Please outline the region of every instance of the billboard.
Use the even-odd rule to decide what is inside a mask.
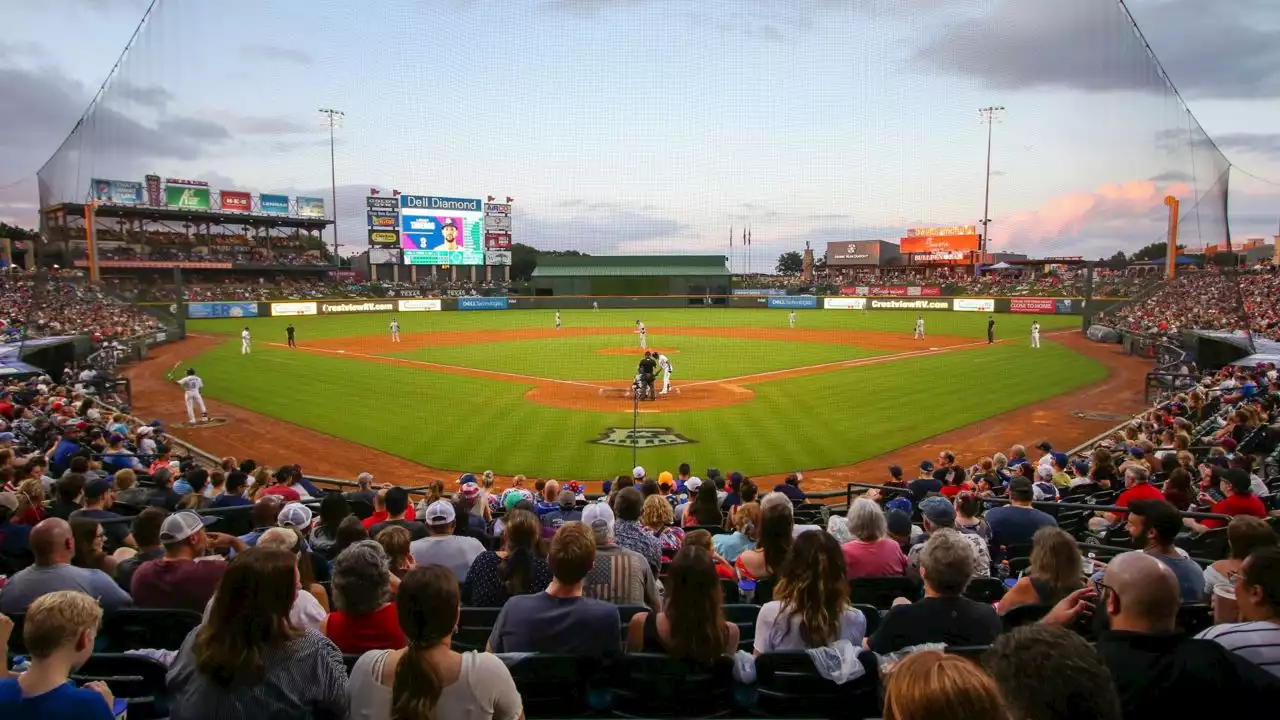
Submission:
[[[1010,300],[1010,307],[1009,312],[1014,313],[1055,313],[1055,300],[1052,298],[1030,297],[1012,297]]]
[[[867,309],[881,310],[950,310],[952,306],[950,299],[927,300],[923,299],[891,299],[869,298],[867,304]]]
[[[405,265],[482,265],[485,261],[483,246],[484,218],[481,200],[408,195],[400,195],[401,232],[400,236]]]
[[[370,229],[368,232],[368,239],[370,245],[386,247],[396,247],[399,240],[399,235],[394,229],[390,230],[384,230]]]
[[[324,200],[322,198],[306,197],[300,196],[296,198],[297,215],[303,217],[308,217],[325,218]]]
[[[845,298],[826,297],[823,301],[823,309],[853,310],[867,310],[867,299],[859,297]]]
[[[787,294],[784,288],[735,288],[731,290],[731,295],[754,296],[783,295]]]
[[[371,245],[381,245],[386,246],[398,244],[398,235],[395,231],[400,228],[399,202],[397,198],[391,197],[387,198],[374,196],[367,196],[366,200],[367,214],[367,224],[370,229],[369,240]]]
[[[248,192],[228,191],[223,190],[220,194],[220,206],[223,211],[242,212],[251,212],[251,197]]]
[[[318,308],[320,314],[336,314],[378,312],[389,312],[395,310],[397,304],[392,300],[348,301],[320,302]]]
[[[388,211],[368,210],[368,228],[375,228],[395,230],[399,228],[399,217],[398,213],[384,214]]]
[[[140,182],[97,179],[92,179],[91,184],[91,199],[98,202],[104,202],[126,204],[141,204],[143,197],[143,186]]]
[[[1061,314],[1072,314],[1075,310],[1075,299],[1056,299],[1055,302],[1054,312]],[[1081,300],[1081,305],[1080,309],[1083,310],[1083,300]]]
[[[173,184],[165,186],[165,205],[171,208],[201,210],[210,210],[210,193],[208,187],[199,187]]]
[[[876,266],[890,264],[899,257],[898,247],[894,244],[878,240],[864,241],[828,242],[826,253],[827,265],[832,267],[851,266]]]
[[[439,299],[403,299],[398,301],[398,311],[403,312],[434,311],[442,311],[442,301]]]
[[[270,312],[272,316],[293,316],[316,315],[318,311],[316,302],[312,301],[310,302],[285,302],[271,303]]]
[[[399,264],[399,251],[396,249],[375,246],[369,248],[369,260],[370,264],[379,265],[390,265]]]
[[[767,307],[771,308],[794,309],[817,309],[817,300],[816,296],[806,295],[799,296],[769,296],[767,299]]]
[[[160,177],[154,174],[145,176],[147,199],[147,204],[153,206],[158,207],[162,205],[162,187]]]
[[[258,317],[258,303],[254,302],[194,302],[187,305],[187,316],[193,319],[214,318]]]
[[[940,297],[943,289],[939,286],[846,286],[841,288],[841,295],[848,296],[914,297]]]
[[[484,246],[486,250],[506,250],[511,248],[511,204],[487,203],[484,206]]]
[[[916,254],[958,252],[975,252],[979,250],[979,236],[975,234],[953,234],[951,235],[925,236],[911,236],[902,238],[900,242],[900,251],[905,254]]]
[[[952,310],[962,312],[994,312],[995,308],[995,300],[988,298],[954,298]]]
[[[284,195],[260,194],[260,208],[263,213],[276,214],[289,214],[289,197]]]
[[[486,250],[484,254],[485,256],[485,264],[492,266],[507,266],[511,265],[512,257],[512,252],[508,250]]]
[[[508,298],[504,297],[460,297],[458,300],[457,309],[461,311],[468,310],[504,310],[508,308]]]

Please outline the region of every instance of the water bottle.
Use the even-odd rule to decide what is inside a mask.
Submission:
[[[10,670],[15,673],[21,673],[27,671],[31,665],[28,657],[24,656],[15,656]]]

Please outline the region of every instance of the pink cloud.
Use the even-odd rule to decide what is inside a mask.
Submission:
[[[1148,180],[1136,180],[1118,184],[1106,184],[1091,192],[1075,192],[1053,198],[1035,209],[1017,212],[993,226],[993,244],[996,250],[1015,248],[1023,252],[1070,238],[1090,237],[1119,245],[1127,238],[1149,242],[1148,237],[1163,227],[1164,198],[1169,195],[1180,198],[1185,209],[1193,200],[1191,187],[1183,182],[1160,183]]]

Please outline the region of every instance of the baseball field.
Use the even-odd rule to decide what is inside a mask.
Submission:
[[[926,339],[911,338],[917,312],[797,311],[796,328],[789,327],[787,310],[698,308],[674,310],[561,311],[562,328],[554,328],[554,311],[400,313],[401,343],[390,340],[390,313],[189,321],[188,332],[199,339],[200,352],[165,359],[171,366],[194,367],[204,381],[207,398],[438,469],[598,480],[630,469],[634,442],[641,465],[673,469],[679,462],[735,468],[752,475],[848,465],[1104,380],[1108,367],[1054,339],[1056,334],[1078,331],[1078,316],[997,315],[997,343],[986,344],[986,313],[925,312]],[[636,404],[626,395],[641,355],[634,323],[638,318],[648,327],[648,346],[668,356],[673,368],[670,394]],[[1030,348],[1031,321],[1038,320],[1045,335],[1040,349]],[[252,353],[241,355],[240,331],[247,326],[252,334]],[[296,327],[297,349],[286,346],[286,326]],[[175,402],[164,419],[183,421],[181,406]]]

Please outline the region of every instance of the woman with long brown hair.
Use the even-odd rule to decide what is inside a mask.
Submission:
[[[77,567],[100,570],[114,578],[119,559],[106,553],[104,549],[105,531],[99,522],[90,518],[76,517],[70,520],[74,544],[74,553],[70,564]]]
[[[1083,585],[1082,557],[1075,539],[1068,533],[1054,526],[1040,528],[1034,535],[1028,571],[1000,600],[997,609],[1002,614],[1017,606],[1031,604],[1053,605]]]
[[[778,577],[773,600],[763,605],[758,616],[753,650],[756,655],[766,652],[809,649],[830,645],[841,640],[847,640],[859,648],[867,629],[867,618],[850,604],[844,558],[838,540],[823,531],[803,532],[795,541]]]
[[[510,596],[544,591],[553,579],[541,538],[542,528],[535,514],[529,510],[513,509],[504,518],[503,548],[498,551],[486,551],[476,556],[466,577],[471,586],[470,605],[486,607],[501,607]]]
[[[785,503],[773,502],[762,508],[760,528],[756,547],[742,552],[734,563],[735,570],[739,573],[740,582],[745,579],[750,584],[757,580],[768,578],[778,573],[791,549],[794,524],[793,509],[789,499]]]
[[[628,624],[627,646],[628,652],[648,652],[665,653],[673,658],[708,664],[718,657],[736,651],[739,639],[739,630],[735,624],[725,621],[722,608],[722,589],[710,554],[703,547],[689,546],[680,550],[670,564],[665,584],[665,600],[661,612],[642,612],[632,616]]]
[[[457,653],[450,646],[460,615],[460,597],[457,579],[449,569],[438,565],[422,565],[405,575],[396,602],[398,620],[408,642],[406,649],[370,651],[361,656],[352,669],[347,698],[352,720],[513,720],[523,718],[522,701],[509,671],[500,659],[490,653],[476,652]]]
[[[912,654],[895,666],[887,678],[882,718],[886,720],[1005,720],[1008,716],[997,684],[983,669],[959,655],[949,655],[939,651],[921,651]]]
[[[702,482],[685,513],[684,522],[684,527],[699,526],[721,527],[723,521],[723,516],[721,512],[715,483],[709,480]]]
[[[288,618],[298,590],[297,562],[293,553],[278,548],[254,547],[237,556],[227,567],[203,624],[186,637],[166,678],[173,699],[170,709],[173,718],[212,717],[234,717],[252,720],[286,717],[343,718],[347,716],[346,695],[347,677],[340,653],[335,645],[316,630],[295,628]]]

